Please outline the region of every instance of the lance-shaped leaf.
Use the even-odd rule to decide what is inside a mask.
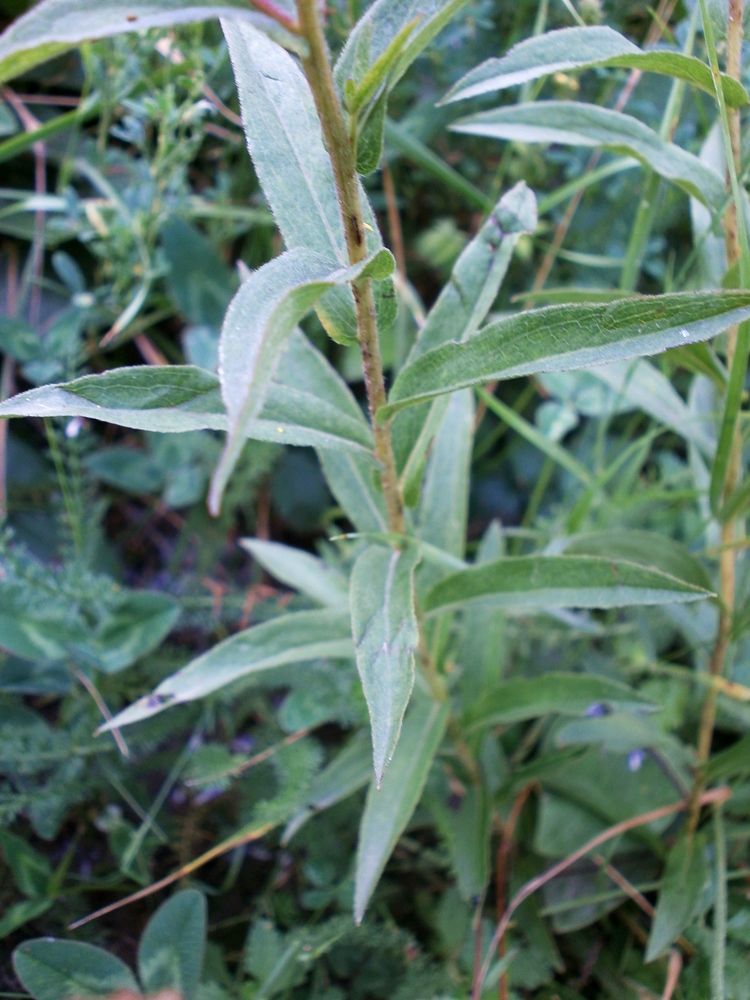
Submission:
[[[419,559],[419,549],[414,545],[400,551],[377,545],[369,545],[358,557],[353,567],[350,585],[350,598],[352,629],[356,651],[356,660],[370,716],[375,774],[379,784],[397,745],[403,718],[414,683],[414,651],[418,643],[418,630],[414,602],[414,569]]]
[[[618,32],[606,26],[564,28],[526,39],[509,50],[504,57],[489,59],[468,73],[453,86],[441,103],[448,103],[500,90],[561,71],[599,67],[619,67],[654,72],[683,80],[713,95],[714,85],[709,66],[697,58],[678,52],[663,50],[643,51]],[[739,107],[748,102],[748,96],[741,84],[722,74],[722,84],[726,102],[729,107]]]
[[[204,895],[196,889],[186,889],[166,900],[151,917],[140,940],[138,950],[138,967],[139,977],[144,990],[151,994],[167,989],[174,990],[186,1000],[192,1000],[199,987],[204,958],[206,939],[207,907]]]
[[[240,539],[240,543],[264,569],[281,582],[307,595],[319,603],[334,608],[348,608],[348,581],[341,571],[325,563],[322,559],[300,549],[274,542],[253,538]]]
[[[537,222],[535,196],[521,181],[502,197],[477,235],[462,252],[455,264],[449,280],[428,315],[409,357],[410,363],[430,350],[449,341],[466,341],[475,334],[493,304],[505,275],[520,235],[534,232]],[[392,430],[394,449],[404,492],[408,496],[418,488],[426,452],[445,412],[445,403],[437,402],[403,415],[394,421]]]
[[[685,545],[661,534],[634,529],[620,530],[609,529],[573,536],[563,540],[562,550],[567,554],[590,555],[619,558],[644,566],[652,567],[693,585],[710,591],[712,586],[710,578],[705,568]]]
[[[471,729],[494,725],[515,723],[555,713],[567,716],[586,716],[592,709],[602,707],[615,710],[632,711],[652,710],[655,706],[637,692],[623,684],[602,677],[567,673],[546,673],[540,678],[518,678],[500,683],[490,690],[464,715],[463,723]]]
[[[310,89],[299,66],[289,54],[247,22],[224,20],[222,25],[227,41],[237,86],[248,149],[258,178],[287,248],[305,248],[347,265],[348,256],[331,161],[324,144],[321,128]],[[317,304],[317,313],[330,336],[344,344],[356,340],[356,316],[351,289],[342,286],[331,290]],[[364,191],[360,187],[367,251],[372,255],[382,248],[382,239]],[[381,290],[378,315],[381,320],[395,304],[385,294],[392,295],[392,288]]]
[[[315,610],[286,614],[231,636],[160,683],[154,691],[125,709],[105,726],[103,730],[130,724],[152,716],[171,706],[197,700],[238,680],[284,665],[328,657],[348,658],[354,656],[349,615],[345,612],[330,610]]]
[[[377,480],[377,471],[372,462],[360,455],[351,454],[320,448],[318,454],[324,475],[332,493],[356,529],[361,532],[387,532],[388,528],[386,508],[382,491]]]
[[[106,0],[96,3],[85,0],[43,0],[12,24],[0,38],[0,82],[12,78],[84,41],[113,35],[118,33],[223,17],[256,19],[258,23],[272,22],[252,11],[244,0],[130,0]]]
[[[384,422],[400,409],[460,388],[532,374],[588,367],[658,353],[674,346],[709,339],[750,315],[750,291],[683,293],[620,300],[612,303],[588,304],[563,304],[517,314],[489,324],[466,343],[448,343],[429,352],[406,366],[399,374],[389,395],[389,403],[378,411],[378,422]]]
[[[692,835],[685,831],[680,836],[668,854],[666,866],[655,914],[653,920],[645,958],[647,962],[658,958],[673,944],[699,913],[704,895],[711,876],[705,853],[706,849],[705,836],[700,833]]]
[[[477,601],[486,601],[494,607],[541,609],[567,607],[590,608],[609,608],[636,605],[651,605],[698,600],[712,595],[710,591],[658,570],[620,559],[609,559],[590,556],[533,556],[507,557],[453,573],[434,586],[425,596],[424,609],[427,614],[462,606]]]
[[[459,120],[450,127],[453,131],[507,140],[599,147],[634,157],[664,178],[673,182],[715,211],[720,210],[725,198],[724,180],[716,171],[697,157],[678,146],[661,139],[655,131],[631,116],[595,105],[565,101],[544,101],[506,107],[476,114]]]
[[[399,837],[409,821],[420,799],[432,762],[441,742],[448,721],[449,709],[447,703],[439,704],[427,699],[420,699],[415,704],[404,722],[401,740],[379,789],[374,781],[371,782],[360,827],[355,876],[354,917],[357,923],[361,922],[370,898]]]
[[[165,433],[210,429],[226,431],[227,423],[217,375],[192,366],[143,366],[113,370],[100,375],[84,376],[72,382],[45,386],[17,395],[0,404],[0,417],[84,417],[136,429]],[[284,351],[259,417],[248,424],[247,437],[291,445],[353,450],[366,460],[373,446],[371,431],[348,387],[324,357],[299,331],[293,333]]]
[[[381,250],[364,262],[349,268],[340,268],[329,258],[298,248],[281,255],[254,272],[245,280],[229,306],[222,329],[219,350],[219,372],[222,396],[227,412],[228,433],[226,445],[213,476],[209,496],[209,508],[214,514],[218,513],[222,494],[246,439],[250,422],[259,416],[287,339],[298,322],[328,289],[365,277],[383,278],[392,272],[393,258],[387,250]]]
[[[354,27],[337,61],[334,72],[334,78],[340,97],[344,99],[347,80],[352,80],[358,89],[377,63],[381,75],[372,74],[367,94],[371,95],[387,78],[388,88],[393,87],[428,44],[466,4],[467,0],[376,0]],[[407,38],[396,49],[392,48],[409,26],[413,26]],[[392,59],[382,59],[389,51],[394,54]]]

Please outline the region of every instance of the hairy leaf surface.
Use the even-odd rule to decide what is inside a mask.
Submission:
[[[375,775],[379,784],[397,745],[403,718],[413,686],[415,673],[414,654],[419,639],[414,602],[414,569],[419,559],[419,551],[415,545],[400,551],[373,544],[358,556],[353,568],[350,585],[352,628],[356,651],[356,660],[370,715]]]
[[[385,421],[400,409],[445,393],[479,384],[532,374],[582,368],[658,353],[674,346],[708,339],[750,316],[750,291],[681,293],[621,300],[612,303],[555,305],[507,317],[490,324],[465,343],[447,343],[416,359],[400,371],[389,396],[389,403],[378,411],[378,421]]]

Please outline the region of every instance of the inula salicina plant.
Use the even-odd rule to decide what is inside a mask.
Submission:
[[[336,884],[319,875],[310,924],[254,919],[236,977],[204,971],[204,996],[370,997],[391,993],[387,928],[399,935],[398,875],[429,880],[406,924],[432,942],[400,979],[401,996],[744,998],[750,996],[747,824],[750,807],[750,686],[744,525],[750,501],[744,442],[750,309],[743,1],[661,4],[643,48],[602,22],[598,4],[560,5],[571,26],[546,30],[552,12],[540,2],[532,34],[512,46],[493,36],[494,55],[454,80],[434,114],[497,168],[492,198],[390,118],[425,51],[462,63],[467,0],[378,0],[355,17],[310,1],[42,0],[0,37],[0,74],[7,81],[81,45],[91,78],[120,79],[131,64],[98,72],[92,39],[219,18],[231,62],[247,149],[268,210],[255,198],[231,218],[278,228],[281,240],[235,280],[197,232],[169,210],[199,204],[186,186],[205,85],[198,48],[188,54],[187,97],[157,78],[147,98],[122,97],[117,137],[147,163],[148,208],[118,194],[93,154],[75,167],[99,197],[87,204],[88,242],[107,263],[109,305],[118,302],[104,348],[136,324],[160,278],[159,255],[187,254],[187,276],[172,289],[183,314],[201,311],[192,292],[209,273],[208,313],[218,313],[218,364],[199,360],[200,326],[185,365],[139,341],[148,363],[80,374],[75,337],[65,326],[44,357],[18,315],[3,326],[6,390],[18,365],[36,388],[4,397],[0,417],[43,418],[73,537],[73,555],[54,575],[6,538],[0,594],[0,646],[35,678],[70,668],[87,690],[157,649],[181,611],[173,597],[105,582],[86,565],[86,533],[58,431],[92,420],[150,434],[147,485],[175,507],[203,502],[216,518],[239,488],[254,489],[246,454],[259,444],[313,449],[338,510],[317,553],[258,536],[236,542],[276,583],[300,596],[215,643],[148,689],[123,688],[101,731],[142,743],[142,762],[159,742],[152,718],[198,702],[204,722],[139,832],[119,851],[120,870],[141,887],[86,915],[81,885],[70,939],[29,939],[14,951],[15,974],[37,1000],[173,987],[189,997],[200,987],[206,903],[194,889],[170,897],[150,920],[137,954],[140,979],[76,928],[186,877],[212,860],[274,835],[292,850],[301,837],[340,838],[348,860],[347,836],[325,825],[327,812],[357,824],[355,851]],[[269,753],[278,765],[277,791],[242,810],[228,836],[157,880],[141,849],[180,773],[224,793],[252,761],[245,747],[203,742],[213,720],[257,690],[292,688],[298,721]],[[384,241],[368,195],[384,162],[384,141],[458,192],[480,213],[471,236],[436,262],[447,278],[427,311]],[[473,472],[503,434],[543,456],[521,526],[494,520],[466,546]],[[2,849],[21,893],[10,931],[53,913],[67,876],[7,831]],[[592,224],[568,260],[620,274],[613,285],[545,285],[583,195]],[[677,228],[689,217],[691,248],[680,260],[664,251],[653,229],[665,204]],[[124,453],[84,458],[77,475],[121,484]],[[9,820],[34,814],[21,762],[8,777]],[[54,120],[5,141],[6,158],[55,132]],[[627,182],[629,218],[606,216],[607,185]],[[160,35],[156,47],[175,66],[184,61],[179,32]],[[423,254],[458,231],[445,219],[418,240]],[[550,192],[534,192],[560,162],[579,165]],[[519,302],[503,290],[510,266],[529,275]],[[607,228],[626,230],[620,257],[602,255]],[[543,397],[534,421],[524,416],[530,395],[508,396],[507,382]],[[95,756],[90,727],[74,719],[78,753]],[[74,112],[79,127],[105,100],[98,90]],[[91,308],[97,291],[73,287],[75,314]],[[653,101],[625,105],[642,75]],[[668,518],[657,511],[672,486],[679,505]],[[619,99],[585,100],[624,80]],[[534,239],[548,252],[534,282]],[[27,211],[54,210],[39,191]],[[88,765],[67,774],[55,780],[72,787]],[[54,264],[76,286],[69,257]],[[114,118],[110,103],[98,155]],[[569,150],[591,149],[587,166]],[[192,480],[169,472],[188,463]]]

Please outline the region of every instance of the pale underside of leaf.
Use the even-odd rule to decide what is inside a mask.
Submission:
[[[217,375],[189,366],[119,368],[100,375],[85,376],[70,383],[43,386],[17,395],[0,404],[0,417],[82,417],[140,430],[163,433],[176,433],[206,429],[226,432],[227,422]],[[345,383],[320,353],[299,331],[294,331],[283,354],[259,416],[248,424],[247,437],[282,444],[352,450],[372,465],[371,451],[373,446],[371,430]]]
[[[355,876],[354,917],[357,923],[361,922],[373,891],[400,835],[407,825],[420,799],[432,762],[441,742],[448,720],[449,708],[446,702],[441,704],[421,698],[413,707],[404,722],[401,740],[379,789],[375,781],[371,782],[360,827]]]
[[[632,116],[590,104],[568,101],[542,101],[505,107],[468,116],[450,126],[453,131],[506,140],[598,147],[634,157],[666,179],[672,181],[713,210],[720,211],[725,198],[725,185],[721,175],[694,155],[674,144],[661,139],[656,132]]]
[[[465,341],[474,335],[485,318],[496,297],[521,234],[534,232],[537,222],[535,196],[521,181],[502,197],[478,234],[462,252],[453,268],[450,278],[428,315],[409,356],[409,362],[447,341]],[[443,416],[445,403],[435,402],[432,406],[404,415],[394,421],[392,430],[394,450],[404,492],[408,495],[415,486],[431,440]]]
[[[466,343],[447,343],[418,358],[400,372],[391,391],[388,404],[377,412],[378,422],[387,420],[400,409],[460,388],[527,375],[589,367],[657,353],[676,346],[709,339],[750,316],[750,292],[735,292],[683,293],[621,300],[607,304],[566,304],[542,308],[504,318],[488,325]]]
[[[348,581],[341,571],[325,563],[322,559],[300,549],[274,542],[253,538],[240,539],[240,543],[264,569],[281,582],[307,595],[317,602],[332,608],[347,609],[349,601],[348,588]]]
[[[354,656],[349,615],[346,611],[322,610],[294,612],[253,627],[228,638],[159,684],[154,691],[125,709],[103,727],[101,731],[134,723],[154,715],[171,706],[197,700],[239,680],[290,663],[300,663],[324,657],[349,658]]]
[[[237,87],[248,149],[262,188],[287,248],[306,248],[338,261],[342,267],[349,263],[346,243],[331,162],[325,146],[312,95],[302,71],[291,56],[248,23],[223,20],[222,25],[229,49]],[[343,286],[328,291],[316,305],[321,321],[333,339],[345,342],[356,340],[356,315],[351,290]],[[365,237],[368,253],[373,254],[382,248],[380,232],[362,187],[360,197],[366,229]]]
[[[456,83],[443,100],[445,104],[500,90],[558,72],[596,67],[629,68],[661,73],[686,81],[713,95],[714,87],[710,67],[698,59],[679,52],[661,49],[644,51],[608,26],[564,28],[524,40],[516,45],[502,58],[491,58],[472,70]],[[724,75],[722,81],[726,102],[731,107],[739,107],[748,101],[742,84]]]
[[[357,665],[370,715],[373,746],[373,759],[376,777],[379,783],[397,745],[403,718],[413,686],[415,673],[414,652],[418,643],[418,631],[414,603],[414,569],[419,559],[419,550],[413,545],[402,551],[371,544],[355,561],[350,583],[350,604]]]
[[[213,514],[218,513],[223,491],[242,450],[249,426],[260,414],[286,342],[296,325],[326,291],[364,277],[386,277],[392,269],[392,258],[388,251],[381,250],[360,264],[347,268],[339,268],[334,260],[298,247],[270,261],[245,280],[230,305],[223,323],[219,348],[219,373],[222,395],[227,413],[228,432],[225,447],[213,476],[209,493],[209,508]]]
[[[254,11],[242,0],[221,0],[217,2],[197,2],[193,0],[104,0],[95,4],[88,0],[43,0],[13,23],[0,38],[0,82],[7,80],[85,41],[114,35],[126,31],[141,30],[222,17],[243,18],[262,24],[273,22]]]
[[[609,559],[591,556],[541,556],[535,555],[505,558],[458,571],[435,585],[426,595],[423,604],[425,613],[429,614],[463,606],[478,601],[484,601],[494,607],[541,609],[558,607],[605,608],[672,603],[697,600],[711,596],[711,592],[658,570],[620,559]]]

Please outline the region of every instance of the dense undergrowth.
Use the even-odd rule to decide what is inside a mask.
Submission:
[[[750,999],[750,607],[742,525],[748,503],[740,446],[733,446],[726,333],[691,305],[672,322],[691,343],[600,357],[609,367],[532,371],[484,390],[455,392],[428,456],[402,481],[409,543],[396,550],[373,465],[351,465],[314,436],[285,447],[282,402],[240,450],[217,517],[209,516],[206,496],[224,444],[218,417],[182,434],[154,432],[148,413],[185,404],[192,389],[176,384],[141,405],[137,386],[113,377],[104,395],[78,382],[77,409],[48,395],[28,419],[0,423],[0,996],[54,1000],[140,986],[121,965],[84,950],[24,956],[24,941],[49,937],[97,945],[136,970],[145,993],[173,984],[200,1000],[513,997],[546,1000]],[[473,0],[459,11],[392,90],[380,167],[363,181],[385,244],[394,252],[396,317],[379,331],[389,391],[455,264],[457,297],[469,296],[484,252],[508,257],[474,330],[535,305],[590,303],[592,311],[636,293],[705,292],[700,310],[720,312],[718,290],[748,287],[723,231],[725,154],[699,7],[684,3]],[[284,247],[247,152],[232,67],[216,20],[89,41],[8,80],[0,104],[1,397],[131,366],[198,366],[202,392],[214,391],[220,328],[233,295]],[[210,660],[218,643],[259,624],[298,621],[299,648],[346,613],[349,573],[377,580],[380,554],[394,551],[416,571],[418,603],[426,613],[462,603],[448,585],[466,561],[501,565],[495,598],[526,557],[572,557],[560,579],[530,577],[503,602],[475,603],[422,624],[415,700],[400,739],[415,762],[432,739],[422,779],[397,772],[416,789],[415,810],[398,801],[381,834],[359,832],[381,815],[373,775],[367,701],[348,649],[350,625],[297,658],[267,638],[269,668],[224,687],[220,672],[262,655],[247,649]],[[579,24],[608,25],[639,45],[695,54],[709,74],[699,87],[629,65],[553,68],[461,104],[439,103],[465,74],[524,39]],[[310,312],[290,341],[286,389],[330,393],[349,414],[347,448],[370,448],[360,350]],[[640,163],[612,121],[583,122],[576,107],[622,110],[650,128],[668,152]],[[547,880],[516,909],[498,950],[489,944],[515,893],[601,833],[601,844]],[[203,653],[210,658],[181,705],[149,693]],[[327,38],[336,57],[364,8],[337,1],[327,7]],[[725,6],[709,4],[722,68],[727,49]],[[135,703],[135,722],[94,735],[100,724]],[[69,925],[136,892],[136,900],[74,930]],[[362,875],[365,838],[377,846],[371,881]],[[733,608],[726,605],[727,551],[737,575]],[[487,214],[504,194],[499,236],[487,230]],[[748,312],[738,291],[733,320]],[[743,135],[738,183],[748,163]]]

